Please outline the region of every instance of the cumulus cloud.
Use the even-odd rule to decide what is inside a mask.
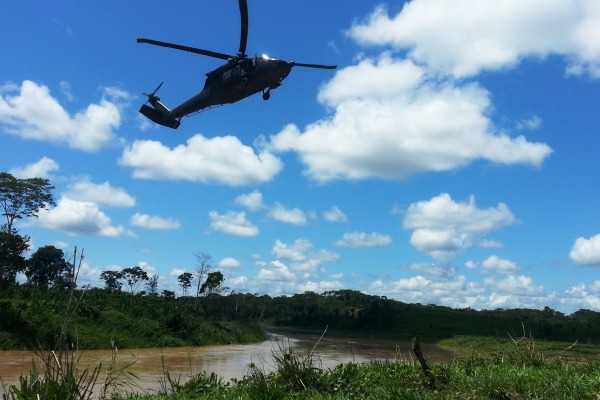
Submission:
[[[317,291],[338,289],[342,287],[339,282],[321,278],[325,271],[323,262],[333,262],[339,259],[339,255],[330,251],[315,249],[313,243],[305,239],[298,239],[291,243],[286,243],[280,240],[276,240],[272,249],[273,261],[267,262],[257,259],[256,264],[260,271],[253,278],[248,280],[250,286],[246,289],[253,290],[264,288],[265,283],[269,285],[269,293],[280,294],[289,294],[310,290]]]
[[[268,214],[270,218],[277,221],[295,225],[304,225],[308,222],[308,218],[306,214],[301,210],[297,208],[289,209],[279,203],[275,203],[270,209]]]
[[[502,294],[529,295],[539,295],[543,294],[544,290],[543,286],[534,286],[532,278],[521,275],[518,276],[510,275],[505,278],[500,280],[493,278],[485,279],[484,285],[494,292]]]
[[[354,248],[377,247],[382,247],[390,245],[392,242],[392,238],[388,235],[374,232],[370,233],[362,232],[346,232],[341,239],[333,243],[333,246]]]
[[[226,257],[219,261],[218,266],[220,268],[236,268],[240,266],[241,264],[239,260],[233,257]]]
[[[105,91],[104,95],[98,104],[90,104],[86,109],[70,115],[51,94],[48,87],[28,80],[22,82],[20,87],[14,85],[4,86],[0,92],[0,129],[8,133],[22,138],[62,144],[74,149],[93,152],[114,144],[119,141],[113,131],[120,126],[121,116],[118,106],[111,95],[110,91]]]
[[[126,235],[130,236],[134,235],[121,225],[117,226],[113,225],[111,220],[94,202],[73,200],[67,197],[61,197],[57,202],[56,207],[46,210],[40,210],[38,218],[33,223],[41,227],[63,231],[71,235],[87,235],[92,236],[115,237]]]
[[[158,216],[151,216],[146,214],[136,213],[131,218],[131,224],[138,227],[146,229],[157,230],[172,230],[177,229],[181,227],[181,222],[170,218],[165,218]]]
[[[71,185],[65,194],[65,196],[71,199],[84,202],[92,202],[113,207],[134,207],[136,202],[135,198],[128,194],[125,189],[112,187],[108,181],[101,184],[96,184],[86,180],[82,180]]]
[[[373,281],[369,286],[369,291],[382,295],[390,296],[405,302],[422,303],[429,304],[433,303],[438,304],[444,304],[452,307],[463,308],[470,307],[477,303],[479,296],[483,293],[483,289],[477,285],[468,281],[463,275],[457,275],[451,274],[443,277],[427,277],[420,275],[388,282],[380,279]]]
[[[486,273],[499,274],[513,274],[518,272],[518,268],[517,264],[513,261],[502,259],[496,255],[492,255],[482,262],[481,267],[482,272]]]
[[[221,214],[215,211],[209,211],[209,217],[211,221],[211,228],[216,231],[236,236],[247,237],[253,237],[259,234],[259,228],[246,219],[246,212],[237,212],[231,211]]]
[[[331,222],[343,223],[348,222],[348,218],[344,212],[339,208],[339,207],[335,206],[329,210],[322,213],[324,220]]]
[[[17,178],[23,179],[32,178],[49,178],[51,172],[56,171],[60,168],[58,163],[52,159],[47,157],[43,157],[38,161],[21,168],[14,168],[9,170],[9,174],[10,173]]]
[[[257,274],[256,277],[257,280],[261,281],[292,282],[296,281],[296,275],[290,270],[288,266],[278,261],[274,261],[264,265]]]
[[[257,211],[261,210],[264,206],[262,193],[256,190],[255,190],[248,194],[239,195],[234,201],[235,204],[239,205],[244,207],[250,211]]]
[[[361,44],[377,46],[390,46],[397,50],[407,50],[410,58],[439,73],[460,77],[472,76],[486,70],[497,70],[514,66],[525,58],[542,58],[552,54],[562,55],[569,62],[568,71],[572,73],[588,73],[595,77],[600,77],[600,7],[597,2],[582,0],[534,0],[523,2],[518,0],[490,1],[467,0],[456,3],[442,0],[414,0],[407,3],[397,15],[390,15],[384,7],[380,6],[364,21],[358,22],[348,31],[348,35]]]
[[[208,138],[198,134],[188,139],[187,143],[170,148],[157,141],[149,140],[136,141],[131,145],[125,148],[120,161],[122,165],[133,168],[133,174],[134,178],[147,179],[182,180],[205,183],[218,183],[233,186],[240,186],[264,183],[269,181],[282,169],[282,162],[272,154],[264,151],[256,153],[252,148],[241,143],[237,137],[231,136]]]
[[[569,254],[572,261],[580,265],[595,266],[600,266],[600,234],[598,234],[589,238],[580,237],[576,239]]]
[[[474,83],[457,86],[451,83],[435,84],[425,82],[412,92],[398,93],[393,98],[367,97],[341,99],[339,93],[334,96],[340,102],[336,104],[334,116],[312,123],[302,133],[295,125],[289,125],[272,137],[269,146],[275,151],[295,151],[306,166],[304,173],[311,179],[323,183],[335,180],[362,180],[371,178],[390,179],[403,179],[418,173],[445,171],[463,167],[478,159],[500,164],[524,164],[539,166],[552,151],[546,144],[529,142],[522,136],[513,138],[496,130],[487,116],[490,105],[489,93]]]
[[[296,239],[293,244],[289,245],[277,239],[272,250],[272,254],[275,258],[280,259],[287,261],[296,262],[305,261],[307,257],[306,253],[313,248],[313,244],[309,241],[305,239]]]
[[[482,240],[487,233],[518,223],[518,220],[504,203],[485,209],[478,208],[472,195],[467,202],[456,202],[445,192],[431,199],[411,204],[405,212],[403,223],[403,229],[413,230],[410,241],[412,245],[420,251],[426,253],[439,260],[445,260],[451,257]]]

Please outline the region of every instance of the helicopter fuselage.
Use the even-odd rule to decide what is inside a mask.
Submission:
[[[141,106],[140,113],[156,123],[176,130],[181,122],[181,118],[199,111],[215,106],[234,103],[259,92],[263,92],[263,99],[267,101],[270,97],[270,91],[280,86],[293,67],[299,67],[323,69],[335,69],[336,65],[328,65],[288,62],[264,56],[246,57],[246,45],[248,34],[248,11],[247,0],[238,0],[240,15],[240,43],[238,53],[234,56],[224,53],[146,38],[138,38],[137,43],[146,43],[224,60],[228,61],[216,69],[206,74],[207,77],[202,91],[172,110],[163,104],[156,94],[162,83],[150,94],[144,93],[148,98],[147,104]]]
[[[265,56],[258,56],[251,58],[247,58],[235,63],[228,62],[215,70],[208,73],[203,90],[199,93],[171,111],[170,118],[178,119],[182,117],[207,108],[220,105],[234,103],[259,92],[263,92],[263,97],[267,100],[269,91],[280,86],[282,82],[290,73],[291,67],[287,62]]]

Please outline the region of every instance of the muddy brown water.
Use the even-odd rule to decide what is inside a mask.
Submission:
[[[249,365],[252,364],[266,372],[275,369],[273,354],[280,354],[282,350],[291,350],[301,355],[306,355],[312,353],[315,366],[325,369],[332,368],[341,363],[355,362],[362,363],[374,360],[385,360],[405,362],[416,362],[409,342],[401,342],[386,340],[362,339],[314,334],[285,331],[286,332],[269,332],[269,339],[263,342],[254,344],[150,349],[121,349],[117,351],[116,368],[127,366],[126,371],[136,375],[137,379],[125,379],[132,384],[124,387],[129,391],[147,391],[156,392],[160,390],[165,371],[169,371],[170,376],[183,382],[202,371],[219,375],[226,381],[235,378],[241,378],[249,374]],[[18,382],[19,376],[28,376],[34,359],[39,367],[41,363],[35,353],[27,351],[0,351],[0,378],[4,384],[12,384]],[[88,366],[95,367],[101,361],[105,370],[111,359],[111,350],[89,350],[82,353],[79,362],[81,368]],[[453,359],[456,355],[432,344],[421,344],[423,352],[429,362],[443,362]],[[98,382],[105,378],[102,373]]]

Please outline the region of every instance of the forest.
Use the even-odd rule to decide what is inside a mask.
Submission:
[[[104,288],[77,289],[72,291],[36,288],[25,285],[16,285],[3,289],[0,296],[0,349],[29,349],[34,343],[51,350],[56,334],[64,329],[69,343],[77,343],[80,349],[110,348],[112,342],[121,348],[162,347],[253,342],[265,339],[264,326],[276,326],[319,331],[327,328],[329,335],[337,335],[408,340],[415,335],[428,343],[463,335],[506,338],[507,334],[520,335],[524,327],[531,336],[537,339],[597,344],[600,340],[600,313],[588,310],[580,310],[568,316],[551,309],[537,310],[526,309],[490,310],[453,309],[434,305],[409,304],[351,290],[330,291],[320,294],[309,292],[288,296],[273,297],[249,293],[213,294],[198,297],[128,292]]]

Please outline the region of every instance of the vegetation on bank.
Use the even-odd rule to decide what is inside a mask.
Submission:
[[[433,365],[428,375],[417,365],[382,361],[373,361],[365,364],[345,363],[327,371],[318,367],[318,360],[311,356],[300,356],[290,353],[275,355],[277,369],[270,373],[255,369],[241,380],[226,382],[214,374],[200,373],[184,384],[167,381],[160,394],[119,394],[113,397],[120,400],[253,399],[328,399],[484,399],[565,399],[596,400],[600,394],[600,363],[568,364],[544,361],[543,357],[520,353],[519,350],[509,353],[497,353],[490,356],[474,355],[456,360],[449,364]]]
[[[404,303],[350,290],[331,291],[320,294],[308,292],[287,297],[273,297],[242,293],[224,295],[214,294],[198,297],[140,293],[134,294],[117,290],[93,288],[85,290],[64,291],[32,287],[25,285],[13,285],[0,291],[0,349],[30,349],[32,344],[38,344],[45,349],[52,349],[57,332],[61,331],[66,318],[69,322],[65,333],[70,343],[76,343],[80,349],[110,348],[112,340],[120,348],[161,347],[252,342],[266,339],[261,325],[289,326],[298,328],[320,330],[327,326],[330,335],[356,336],[391,339],[405,341],[416,335],[426,342],[452,345],[450,341],[466,335],[506,339],[507,335],[520,336],[525,326],[527,334],[537,339],[596,344],[600,344],[600,313],[583,309],[568,316],[547,308],[543,310],[514,309],[510,310],[490,310],[452,309],[447,307]]]
[[[166,297],[155,295],[133,295],[129,293],[104,289],[94,289],[75,291],[73,295],[69,292],[37,289],[24,286],[14,286],[0,292],[0,349],[30,349],[34,347],[53,350],[57,334],[64,331],[67,341],[80,349],[107,349],[113,345],[123,348],[198,346],[212,344],[247,343],[265,340],[266,335],[258,323],[246,318],[226,319],[219,310],[218,298],[203,297],[198,299]],[[73,310],[65,315],[68,309]]]

